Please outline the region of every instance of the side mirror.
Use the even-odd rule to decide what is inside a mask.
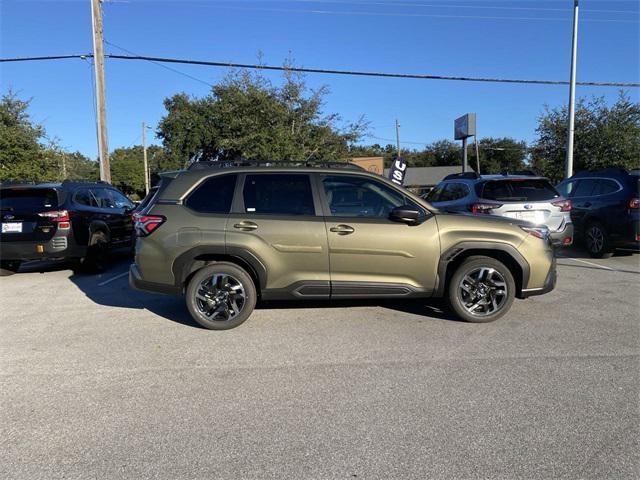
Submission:
[[[390,218],[391,220],[403,223],[410,225],[416,224],[420,218],[422,214],[419,210],[414,207],[409,205],[397,207],[390,212]]]

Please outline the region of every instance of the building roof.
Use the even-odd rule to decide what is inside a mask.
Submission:
[[[461,166],[436,166],[434,167],[408,167],[404,183],[405,186],[433,186],[439,183],[446,176],[453,173],[457,173],[461,172]],[[384,169],[384,176],[388,177],[390,169]]]

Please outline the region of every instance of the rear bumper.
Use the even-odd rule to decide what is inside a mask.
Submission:
[[[567,247],[573,245],[574,233],[574,227],[572,223],[566,223],[563,229],[550,233],[551,242],[554,247]]]
[[[173,295],[180,295],[183,293],[181,288],[171,285],[157,283],[144,280],[136,264],[135,263],[130,266],[129,273],[129,283],[130,287],[136,290]]]
[[[523,289],[520,298],[527,298],[533,296],[542,295],[548,293],[554,289],[556,285],[557,279],[556,260],[555,255],[548,273],[543,287],[539,288],[527,289]]]
[[[69,258],[79,258],[85,256],[86,252],[86,247],[79,246],[75,243],[73,235],[70,233],[67,235],[61,235],[57,234],[47,241],[42,241],[0,242],[0,258],[3,260],[18,260],[22,261]]]

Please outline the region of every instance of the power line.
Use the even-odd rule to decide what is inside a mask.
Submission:
[[[206,81],[186,73],[179,70],[175,69],[156,61],[150,60],[148,61],[160,67],[196,81],[206,85],[212,88],[214,85]],[[137,53],[133,52],[106,40],[103,41],[109,45],[119,49],[125,52],[135,56],[139,56]]]
[[[430,4],[409,2],[375,1],[368,2],[364,1],[322,0],[288,0],[288,3],[297,4],[323,4],[365,6],[398,7],[420,8],[455,9],[461,8],[464,9],[475,9],[526,11],[541,11],[564,12],[571,12],[571,8],[535,7],[513,6],[477,5],[466,5],[442,3],[438,4]],[[597,13],[615,13],[629,14],[638,13],[638,10],[620,10],[598,9],[583,9],[584,13],[592,12]],[[233,3],[229,0],[216,0],[220,3]],[[238,3],[238,0],[233,1]],[[272,3],[278,3],[277,1]]]
[[[307,13],[321,15],[363,16],[396,17],[406,17],[451,18],[455,18],[481,20],[513,20],[536,21],[559,21],[566,22],[567,18],[551,17],[529,17],[507,16],[456,15],[452,14],[434,14],[412,13],[386,12],[356,11],[324,10],[296,8],[250,7],[223,5],[219,5],[218,8],[233,10],[248,11],[276,12],[283,13]],[[638,24],[638,20],[628,20],[606,19],[593,18],[591,19],[583,19],[583,21],[594,22],[615,23]]]
[[[309,73],[387,78],[415,79],[424,80],[439,80],[496,83],[551,85],[568,85],[569,81],[557,80],[516,79],[489,77],[454,76],[441,75],[400,73],[365,71],[344,70],[278,66],[259,64],[251,64],[228,62],[221,62],[149,56],[131,55],[105,54],[105,57],[112,59],[178,64],[208,66],[226,68],[232,68]],[[81,55],[31,57],[0,58],[0,62],[51,60],[74,58],[93,58],[91,54]],[[614,87],[633,88],[640,87],[640,83],[606,82],[576,82],[581,86],[604,87]]]

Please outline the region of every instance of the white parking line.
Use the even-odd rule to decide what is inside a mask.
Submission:
[[[579,259],[567,257],[558,257],[561,258],[571,260],[578,262],[579,262],[605,270],[616,271],[616,269],[594,263]]]
[[[108,284],[114,281],[127,275],[128,275],[129,272],[127,271],[116,276],[102,282],[97,285],[100,286],[100,287]]]

